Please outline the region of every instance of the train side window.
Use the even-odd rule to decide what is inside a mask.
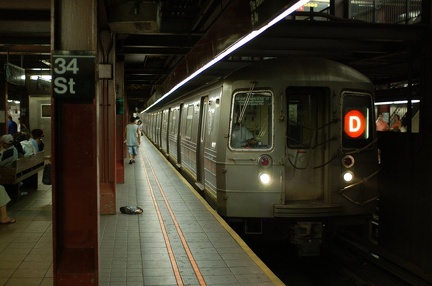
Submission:
[[[193,116],[194,110],[194,105],[192,104],[190,105],[188,105],[187,109],[186,120],[185,133],[185,137],[190,138],[192,137]]]
[[[273,102],[273,98],[271,93],[267,91],[255,91],[251,92],[239,92],[234,95],[231,117],[232,124],[230,134],[231,134],[229,142],[232,149],[270,149],[273,143],[272,126]]]
[[[219,102],[220,102],[219,94],[220,93],[216,92],[217,96],[209,96],[208,109],[207,114],[206,139],[206,148],[210,148],[214,150],[216,150],[218,138],[219,138],[219,133],[214,131],[219,129],[218,125],[219,127],[220,113],[220,106]]]
[[[167,132],[168,128],[168,118],[169,110],[167,109],[168,110],[164,110],[162,116],[162,130],[165,132]]]
[[[317,140],[314,137],[314,131],[316,130],[317,120],[315,117],[318,113],[317,108],[317,101],[315,95],[299,96],[295,96],[291,95],[288,105],[288,120],[287,139],[287,143],[290,148],[310,148],[314,144],[313,140]]]
[[[300,147],[308,147],[306,146],[302,146],[301,143],[303,142],[302,135],[303,134],[302,130],[301,125],[303,110],[303,105],[300,101],[296,100],[290,100],[288,106],[288,128],[287,133],[288,131],[287,140],[288,146],[293,147],[297,147],[300,145]]]
[[[169,126],[170,134],[173,135],[177,135],[178,125],[178,119],[177,121],[178,115],[178,109],[176,108],[171,110],[171,121]]]

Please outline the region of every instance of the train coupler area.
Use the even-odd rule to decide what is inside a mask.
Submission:
[[[244,220],[244,233],[248,235],[252,234],[261,235],[263,234],[263,224],[262,219],[256,218],[257,219],[249,218]]]
[[[294,226],[292,228],[291,242],[297,246],[298,254],[300,257],[309,256],[319,256],[322,241],[323,231],[323,223],[319,222],[299,222]]]

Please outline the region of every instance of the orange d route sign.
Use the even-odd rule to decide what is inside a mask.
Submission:
[[[345,114],[344,121],[344,130],[347,135],[352,138],[357,138],[361,136],[364,133],[366,125],[366,121],[364,116],[363,113],[358,110],[351,110]]]

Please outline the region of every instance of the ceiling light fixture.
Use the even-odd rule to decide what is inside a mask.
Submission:
[[[402,100],[400,101],[393,101],[379,102],[375,102],[376,107],[378,105],[397,105],[406,104],[409,102],[406,100]],[[419,100],[412,100],[411,103],[418,103],[421,101]]]
[[[280,21],[305,4],[311,0],[301,0],[298,1],[268,23],[259,29],[251,32],[230,46],[225,50],[219,54],[212,60],[175,86],[168,92],[158,99],[150,106],[144,110],[144,112],[150,109],[162,100],[166,98],[179,88],[198,75],[231,53],[244,45]]]

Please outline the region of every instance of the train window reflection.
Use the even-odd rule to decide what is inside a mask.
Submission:
[[[291,148],[297,148],[301,149],[312,148],[321,144],[320,130],[325,126],[326,118],[325,108],[326,108],[325,100],[326,96],[329,92],[328,89],[322,88],[292,87],[287,89],[288,105],[287,145]]]
[[[272,147],[272,116],[273,100],[271,92],[257,91],[252,92],[240,92],[235,94],[233,102],[231,119],[232,121],[230,141],[230,147],[240,149],[268,149]]]

